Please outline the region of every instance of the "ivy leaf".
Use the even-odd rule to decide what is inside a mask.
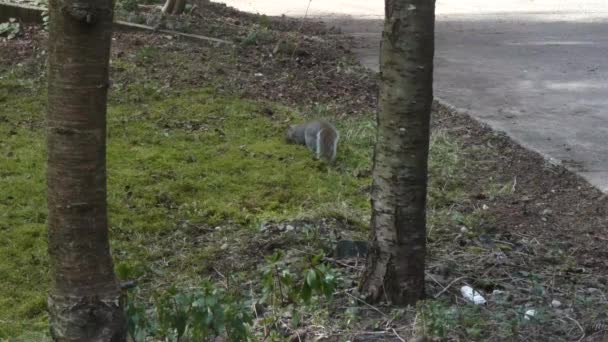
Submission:
[[[317,288],[318,286],[318,278],[316,273],[314,269],[309,269],[306,276],[306,284],[312,288]]]

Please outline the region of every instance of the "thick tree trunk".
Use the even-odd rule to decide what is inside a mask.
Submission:
[[[50,325],[51,335],[55,341],[126,341],[126,326],[120,298],[120,289],[114,274],[109,247],[107,222],[105,146],[106,130],[106,105],[108,86],[109,59],[113,13],[113,0],[50,0],[49,5],[50,20],[49,39],[48,94],[47,132],[48,158],[47,178],[48,186],[48,247],[52,270],[53,287],[49,296]]]
[[[424,275],[426,244],[426,219],[427,171],[430,113],[433,96],[432,91],[434,43],[434,0],[386,0],[385,8],[386,14],[381,51],[381,84],[379,104],[377,141],[374,156],[372,198],[372,244],[360,289],[372,301],[378,301],[385,298],[396,304],[405,305],[413,304],[424,295]]]
[[[173,10],[172,14],[177,15],[179,15],[183,13],[184,12],[187,1],[185,0],[175,0],[175,6],[173,9]]]
[[[175,6],[176,0],[166,0],[166,1],[163,7],[162,8],[162,12],[166,14],[171,14],[173,11]]]

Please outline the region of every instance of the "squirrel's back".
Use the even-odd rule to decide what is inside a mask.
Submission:
[[[291,142],[306,145],[318,158],[330,163],[335,160],[337,153],[337,147],[339,139],[339,134],[336,128],[331,124],[322,120],[316,120],[307,123],[295,126],[291,126],[287,132],[287,140]]]

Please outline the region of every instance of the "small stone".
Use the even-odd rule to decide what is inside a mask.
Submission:
[[[559,308],[562,304],[560,301],[554,299],[553,301],[552,299],[551,306],[555,308]]]
[[[295,227],[291,225],[287,225],[285,228],[285,231],[292,231],[296,228]]]
[[[223,243],[225,244],[222,244],[220,248],[222,249],[220,250],[224,250],[228,249],[229,246],[228,243]]]
[[[553,211],[549,209],[545,209],[544,211],[543,209],[542,215],[545,216],[553,214]]]
[[[468,232],[468,228],[464,226],[463,226],[460,228],[460,232],[464,234],[466,234]]]
[[[482,207],[483,210],[488,210],[489,208],[489,206],[485,204],[483,204]]]

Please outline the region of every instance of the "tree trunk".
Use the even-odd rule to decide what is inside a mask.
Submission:
[[[183,13],[187,2],[186,0],[175,0],[175,6],[173,9],[173,10],[172,14],[177,15],[179,15]]]
[[[162,9],[162,13],[169,14],[173,13],[174,8],[175,6],[176,0],[166,0],[165,4]]]
[[[50,330],[54,341],[126,341],[126,323],[120,299],[120,289],[114,274],[108,238],[106,191],[106,108],[108,85],[109,59],[113,13],[113,0],[50,0],[49,5],[50,20],[49,39],[47,137],[48,156],[47,175],[48,197],[48,249],[51,263],[52,287],[48,302],[50,315]]]
[[[432,92],[434,41],[434,0],[386,0],[385,7],[386,16],[381,47],[381,83],[379,103],[377,141],[374,153],[371,226],[372,232],[371,247],[360,288],[370,301],[376,302],[385,298],[395,304],[404,305],[413,304],[424,295],[424,275],[426,244],[426,207],[430,112],[433,96]]]

